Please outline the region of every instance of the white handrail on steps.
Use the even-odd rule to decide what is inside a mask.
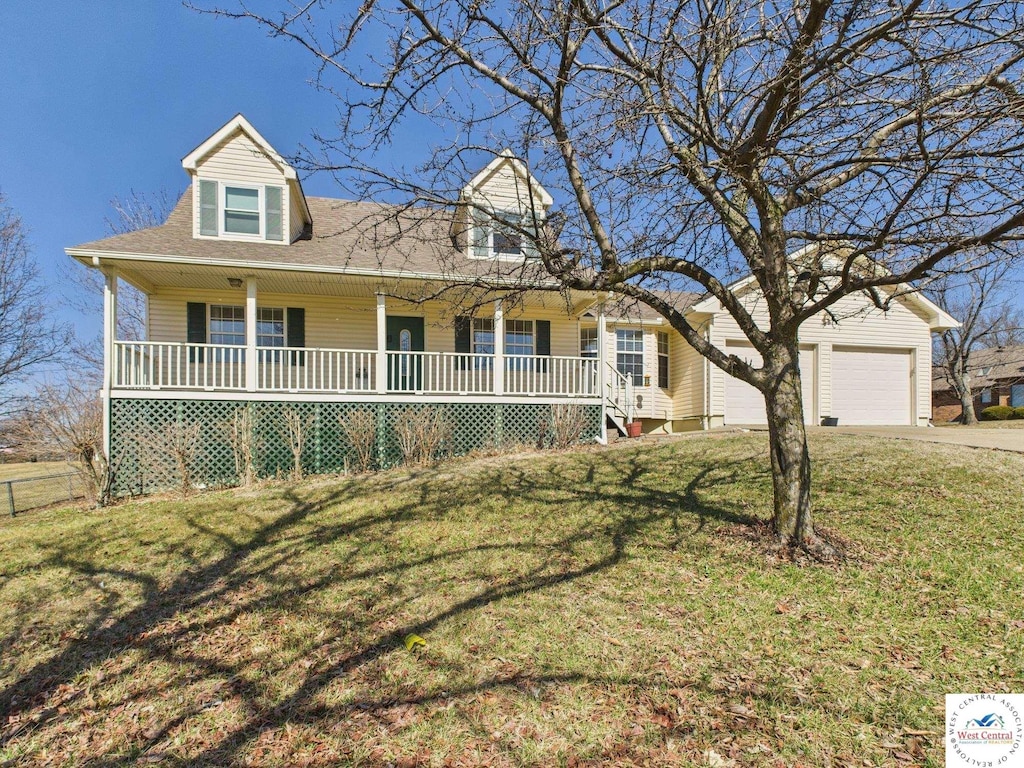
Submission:
[[[635,392],[632,374],[628,373],[624,376],[610,363],[606,363],[610,375],[606,380],[606,401],[625,418],[627,423],[634,421],[636,401]]]

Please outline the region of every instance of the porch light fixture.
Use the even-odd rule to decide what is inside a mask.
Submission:
[[[229,284],[232,288],[241,288],[243,284],[243,279],[232,277],[227,279]]]

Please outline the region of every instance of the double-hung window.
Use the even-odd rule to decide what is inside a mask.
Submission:
[[[245,311],[243,306],[212,304],[209,308],[209,343],[213,345],[231,345],[242,346],[246,345],[245,332]],[[214,351],[214,360],[218,362],[229,362],[236,363],[244,361],[244,349],[222,350]]]
[[[257,347],[261,348],[259,353],[260,359],[264,361],[268,360],[279,361],[281,353],[276,351],[266,351],[262,348],[280,348],[285,346],[286,339],[285,330],[285,313],[283,308],[259,307],[257,311],[256,326],[256,335]]]
[[[980,397],[982,404],[988,404],[992,403],[993,397],[992,388],[984,388],[981,393]]]
[[[509,370],[533,370],[533,362],[532,357],[535,353],[534,324],[532,320],[508,320],[505,324],[505,354],[509,356],[518,356],[508,362]]]
[[[657,339],[658,365],[658,387],[666,390],[669,386],[669,338],[667,332],[657,332]]]
[[[643,331],[639,329],[621,328],[616,330],[616,364],[618,372],[624,376],[631,374],[635,383],[642,384],[642,378],[644,373],[643,352]]]
[[[493,355],[495,351],[494,320],[489,318],[474,318],[472,324],[471,352],[475,355]],[[474,357],[474,368],[488,370],[492,367],[492,359],[486,358]]]
[[[253,187],[245,187],[224,185],[223,214],[223,232],[230,234],[235,234],[261,236],[261,220],[260,189]]]
[[[244,346],[246,342],[245,337],[245,319],[243,306],[223,305],[212,304],[209,309],[210,313],[210,343],[216,345],[235,345]]]
[[[498,211],[490,212],[480,209],[474,209],[471,214],[470,257],[481,259],[491,258],[506,259],[519,259],[537,256],[536,247],[530,234],[534,231],[531,214],[514,211]]]

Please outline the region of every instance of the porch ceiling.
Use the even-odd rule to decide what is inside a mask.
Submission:
[[[163,288],[223,290],[228,287],[228,279],[256,277],[259,292],[351,298],[373,297],[378,292],[397,297],[422,298],[432,296],[446,286],[439,282],[431,282],[420,279],[265,269],[254,269],[246,267],[201,266],[119,259],[110,266],[116,266],[121,277],[136,288],[151,294]],[[593,294],[575,291],[566,294],[550,291],[534,291],[515,298],[522,307],[560,309],[574,316],[583,313],[595,303]],[[467,303],[471,300],[466,291],[475,292],[468,287],[448,292],[448,301]]]

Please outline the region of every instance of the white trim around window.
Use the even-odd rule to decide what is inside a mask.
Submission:
[[[265,231],[265,193],[263,185],[250,185],[225,182],[221,184],[221,192],[219,202],[219,229],[222,234],[233,238],[263,240]],[[229,220],[235,228],[229,228]]]

